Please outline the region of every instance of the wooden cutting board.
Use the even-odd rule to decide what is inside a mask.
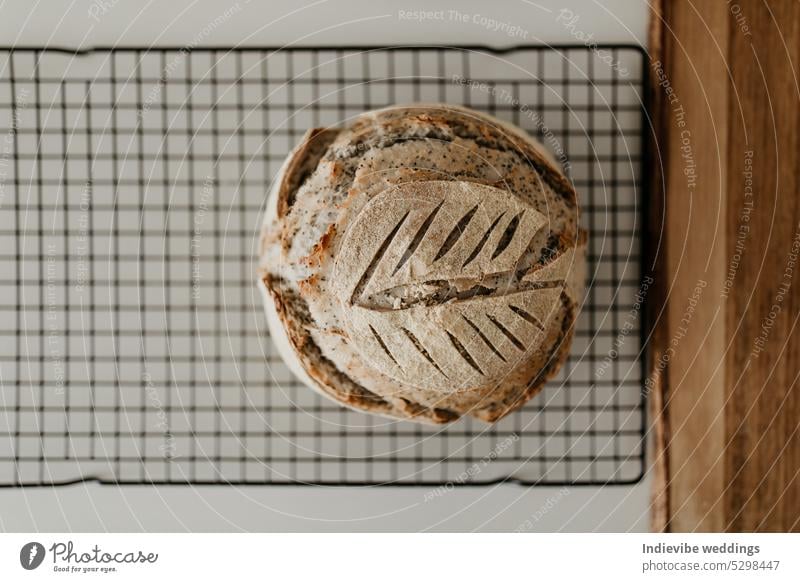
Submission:
[[[792,0],[748,1],[705,0],[700,2],[666,0],[653,11],[650,78],[654,140],[650,154],[652,184],[650,252],[658,293],[650,299],[652,330],[649,386],[653,411],[655,454],[654,529],[661,531],[800,531],[800,325],[800,188],[800,3]]]

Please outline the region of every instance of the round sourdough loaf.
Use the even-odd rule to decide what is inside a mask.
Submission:
[[[488,116],[464,108],[438,104],[401,106],[365,113],[343,129],[310,129],[286,160],[269,195],[260,244],[259,284],[263,292],[271,335],[287,364],[303,382],[348,407],[388,416],[447,424],[466,414],[491,423],[525,403],[557,371],[567,355],[583,289],[586,233],[579,229],[576,193],[541,145],[519,129]]]

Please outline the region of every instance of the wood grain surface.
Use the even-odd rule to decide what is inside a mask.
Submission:
[[[651,189],[650,248],[657,293],[651,296],[649,315],[653,324],[648,390],[651,394],[655,473],[653,528],[662,531],[800,531],[800,339],[797,325],[800,300],[800,196],[797,173],[800,168],[800,3],[790,0],[729,2],[725,0],[665,1],[654,8],[651,32],[651,105],[654,139],[650,148]]]

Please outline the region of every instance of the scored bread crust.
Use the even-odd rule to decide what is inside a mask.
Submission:
[[[578,229],[576,193],[543,147],[517,128],[468,109],[446,105],[413,105],[364,113],[345,129],[311,129],[288,157],[275,182],[267,203],[261,236],[259,278],[271,335],[284,359],[301,381],[350,408],[388,416],[438,423],[450,422],[466,414],[491,423],[524,404],[557,372],[567,356],[583,290],[586,233]],[[347,307],[336,290],[335,265],[348,229],[368,204],[391,189],[413,184],[433,190],[444,182],[498,188],[548,219],[533,239],[539,245],[528,259],[534,275],[565,280],[535,346],[527,350],[499,377],[491,377],[477,384],[439,389],[400,380],[365,358],[349,325]],[[348,263],[347,269],[362,268]]]

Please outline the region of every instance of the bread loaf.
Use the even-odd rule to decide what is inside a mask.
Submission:
[[[343,129],[310,129],[287,159],[268,198],[260,244],[259,278],[272,336],[288,365],[305,383],[348,407],[393,417],[446,424],[466,414],[491,423],[527,402],[559,368],[567,355],[583,290],[586,233],[579,229],[576,193],[541,145],[516,128],[473,110],[445,105],[411,105],[364,113]]]

